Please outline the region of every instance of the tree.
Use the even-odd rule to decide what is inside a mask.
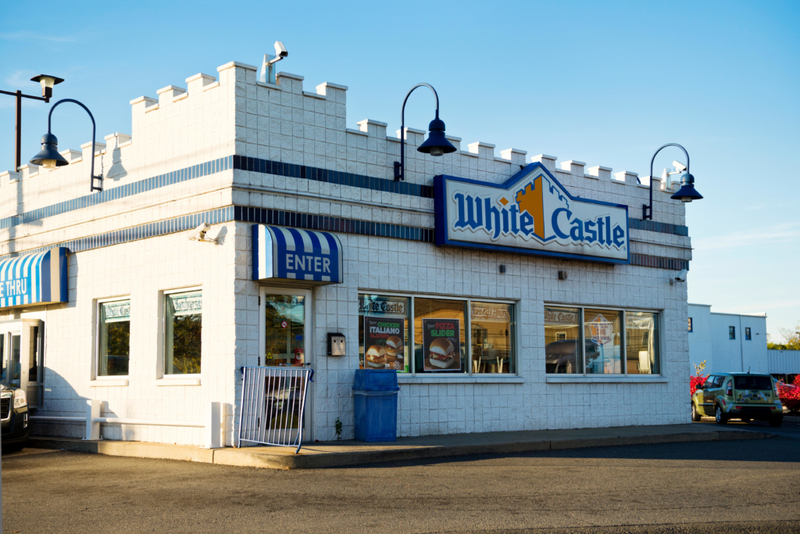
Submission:
[[[768,349],[789,350],[800,350],[800,325],[799,323],[794,332],[788,329],[783,328],[779,328],[781,335],[784,339],[785,343],[780,344],[768,342]]]

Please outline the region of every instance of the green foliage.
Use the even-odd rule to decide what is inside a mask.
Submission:
[[[800,326],[799,324],[794,333],[786,329],[780,329],[781,333],[785,340],[785,342],[780,344],[776,343],[768,343],[768,349],[787,350],[800,350]]]
[[[185,374],[196,374],[201,372],[201,350],[202,316],[193,314],[174,317],[173,322],[173,366],[176,373]]]
[[[341,440],[342,428],[343,427],[342,423],[338,417],[335,423],[335,431],[337,439],[337,440]]]

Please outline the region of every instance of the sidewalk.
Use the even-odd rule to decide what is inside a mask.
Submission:
[[[352,441],[318,442],[305,444],[299,454],[294,454],[296,448],[258,447],[203,449],[198,447],[139,442],[111,441],[88,441],[66,438],[32,437],[28,446],[34,448],[59,449],[119,456],[190,461],[233,466],[280,469],[303,469],[326,468],[404,460],[416,460],[480,454],[500,454],[607,446],[727,440],[763,439],[774,435],[769,433],[697,424],[607,428],[444,435],[404,438],[391,443],[369,443]]]

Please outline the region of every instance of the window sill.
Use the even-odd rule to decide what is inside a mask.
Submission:
[[[450,375],[419,376],[421,375],[409,376],[397,374],[398,384],[491,384],[516,384],[525,383],[525,378],[515,375],[505,375],[501,374],[468,376],[460,375],[456,376]]]
[[[128,387],[129,383],[128,379],[121,379],[101,378],[90,381],[90,387]]]
[[[546,383],[559,384],[584,383],[667,383],[668,379],[664,376],[640,375],[619,375],[617,376],[546,376]]]
[[[182,386],[201,386],[201,379],[198,377],[165,377],[156,380],[156,387]]]

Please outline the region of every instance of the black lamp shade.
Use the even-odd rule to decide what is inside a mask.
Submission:
[[[671,196],[672,199],[676,199],[686,203],[691,202],[694,200],[699,200],[704,197],[698,193],[694,187],[694,176],[688,173],[682,176],[681,181],[681,188],[676,193]]]
[[[46,133],[42,138],[42,149],[35,157],[30,160],[30,163],[35,165],[47,167],[55,167],[68,165],[69,163],[64,157],[59,154],[57,147],[57,137],[50,133]]]
[[[429,125],[429,138],[416,149],[420,152],[429,154],[432,156],[440,156],[447,153],[451,153],[457,150],[445,137],[445,123],[436,117]]]

